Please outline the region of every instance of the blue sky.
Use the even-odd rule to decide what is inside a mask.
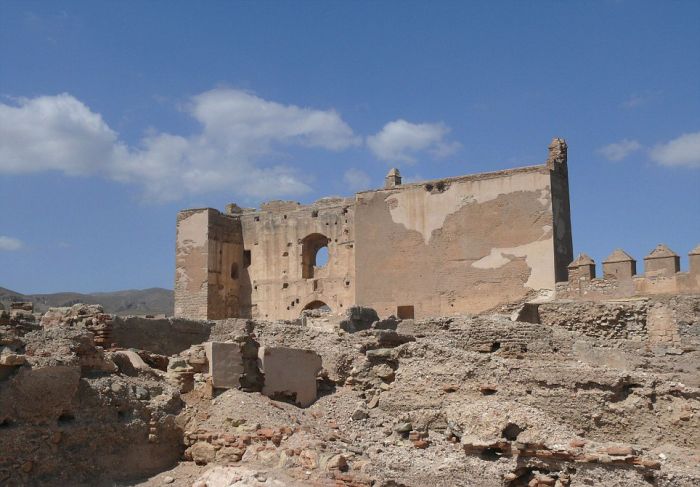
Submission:
[[[681,254],[684,268],[688,251],[700,240],[700,2],[591,1],[587,2],[359,2],[0,1],[0,285],[23,292],[99,291],[160,286],[173,288],[175,215],[180,208],[206,206],[221,208],[229,201],[252,207],[269,198],[305,201],[380,186],[389,167],[398,166],[405,178],[417,180],[542,163],[552,136],[568,139],[575,252],[586,251],[599,262],[619,246],[639,260],[661,241]]]

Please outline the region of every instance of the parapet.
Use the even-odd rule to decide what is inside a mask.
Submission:
[[[680,272],[680,257],[665,244],[660,244],[644,258],[645,270],[643,275],[637,275],[635,259],[622,249],[616,249],[603,262],[603,278],[595,278],[595,262],[585,254],[581,254],[568,267],[568,282],[556,283],[557,298],[597,300],[624,298],[638,296],[664,294],[700,294],[700,244],[689,252],[689,268],[687,272]]]
[[[576,279],[594,279],[596,275],[595,266],[595,262],[591,257],[584,253],[580,253],[576,259],[567,266],[569,273],[569,280]]]
[[[602,262],[603,270],[603,277],[607,279],[631,279],[636,273],[636,260],[623,250],[621,249],[616,249]]]
[[[645,267],[645,274],[649,276],[670,276],[680,271],[680,260],[679,256],[664,244],[659,244],[656,248],[649,253],[644,259]]]
[[[261,204],[261,211],[286,211],[298,209],[301,205],[300,203],[295,201],[291,201],[273,200]]]

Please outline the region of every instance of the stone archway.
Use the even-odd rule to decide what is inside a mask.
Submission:
[[[324,302],[320,300],[313,300],[305,305],[302,311],[311,310],[320,310],[326,312],[332,312],[330,306]]]
[[[314,277],[314,272],[317,267],[317,256],[320,250],[328,247],[330,239],[324,235],[319,233],[314,233],[305,237],[302,241],[302,277],[306,279],[310,279]]]

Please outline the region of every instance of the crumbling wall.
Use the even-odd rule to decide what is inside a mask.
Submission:
[[[259,211],[244,211],[240,217],[243,232],[245,251],[249,253],[250,294],[252,307],[249,316],[265,319],[297,319],[304,309],[325,305],[338,314],[355,302],[354,200],[338,198],[325,198],[311,205],[302,205],[292,202],[271,202],[263,205]],[[313,266],[305,261],[305,245],[309,236],[327,241],[328,259],[326,266]]]
[[[195,344],[202,343],[208,339],[213,323],[176,318],[146,318],[133,316],[129,317],[114,316],[112,320],[111,340],[118,348],[132,348],[140,350],[147,350],[154,353],[165,355],[177,354]]]
[[[356,225],[357,304],[373,307],[383,316],[398,313],[398,306],[412,306],[416,318],[482,311],[502,303],[521,299],[533,290],[553,291],[555,280],[555,246],[566,246],[563,255],[570,251],[569,231],[563,222],[568,220],[567,205],[559,205],[558,218],[564,235],[555,240],[552,204],[552,173],[546,166],[532,167],[402,186],[391,189],[357,194]],[[558,200],[569,196],[556,195]]]
[[[175,419],[182,406],[178,393],[154,372],[131,376],[120,373],[110,354],[95,346],[94,336],[85,322],[69,320],[49,325],[24,334],[26,328],[9,323],[13,330],[0,330],[0,358],[12,358],[10,374],[0,378],[0,485],[42,485],[100,486],[113,485],[116,479],[127,479],[153,474],[176,463],[182,452],[181,442],[182,434]]]
[[[222,319],[234,316],[243,316],[250,307],[249,294],[246,290],[250,287],[244,261],[242,231],[238,219],[210,208],[181,211],[178,215],[177,225],[175,293],[175,316],[193,319]]]
[[[295,319],[306,309],[328,308],[338,314],[354,304],[375,308],[383,318],[393,314],[402,319],[481,312],[535,293],[553,294],[556,280],[565,278],[572,253],[566,142],[555,138],[549,148],[549,157],[544,165],[402,185],[398,170],[391,171],[386,189],[359,193],[353,198],[324,198],[308,206],[288,201],[267,202],[258,210],[228,205],[226,215],[212,209],[185,210],[178,217],[177,260],[175,295],[175,315],[195,319],[223,319],[231,317],[267,319]],[[327,245],[328,261],[324,266],[316,262],[317,251]]]
[[[567,302],[557,301],[539,304],[538,309],[539,321],[543,324],[576,332],[589,337],[601,340],[601,345],[612,348],[619,347],[621,339],[640,343],[640,348],[660,352],[687,353],[700,351],[700,299],[696,296],[659,296],[659,297],[614,301],[583,301]]]

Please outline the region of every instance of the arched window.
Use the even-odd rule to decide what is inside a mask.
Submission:
[[[316,264],[315,262],[316,267],[324,267],[328,262],[329,257],[328,248],[329,247],[325,246],[318,249],[316,256]]]
[[[302,240],[302,277],[307,279],[314,278],[314,268],[326,265],[328,260],[328,245],[329,239],[325,236],[319,233],[315,233],[309,235]]]

